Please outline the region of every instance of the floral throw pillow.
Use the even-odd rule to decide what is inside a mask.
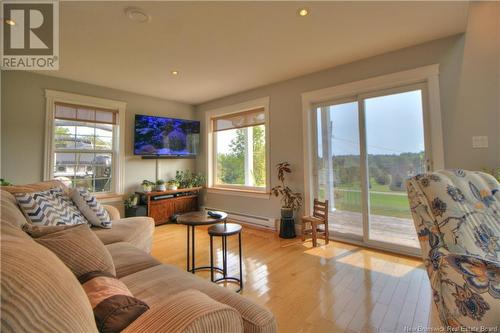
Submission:
[[[67,195],[65,195],[62,189],[57,187],[45,191],[25,193],[15,193],[14,195],[18,204],[27,218],[35,225],[53,226],[58,225],[70,225],[85,224],[89,222],[87,220],[82,214]]]
[[[104,228],[111,228],[112,226],[111,218],[106,210],[97,200],[86,188],[75,188],[71,193],[71,198],[75,203],[79,209],[87,219],[93,226]]]

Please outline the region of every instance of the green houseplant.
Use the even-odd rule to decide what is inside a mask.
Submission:
[[[143,192],[147,193],[151,192],[155,183],[152,182],[147,180],[143,180],[142,183],[141,182]]]
[[[178,170],[174,179],[177,183],[179,188],[185,188],[200,187],[204,185],[205,181],[205,176],[200,173],[196,174],[189,171],[190,170],[182,171]]]
[[[285,174],[291,174],[291,168],[289,163],[285,161],[280,163],[276,165],[277,175],[278,173],[278,178],[281,183],[280,185],[274,186],[271,190],[272,194],[277,197],[281,196],[281,201],[282,205],[281,210],[281,214],[282,218],[293,218],[294,211],[296,211],[300,209],[302,205],[302,194],[298,192],[294,192],[285,182]]]
[[[163,179],[160,179],[156,181],[156,190],[159,191],[166,191],[166,187],[165,182]]]
[[[177,181],[175,179],[171,179],[167,182],[167,186],[168,190],[177,190],[179,185]]]
[[[136,194],[131,194],[124,202],[124,203],[125,208],[132,208],[137,206],[138,204],[139,196]]]

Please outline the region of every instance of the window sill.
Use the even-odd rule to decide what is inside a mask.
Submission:
[[[97,200],[101,203],[107,203],[122,202],[123,200],[123,196],[122,194],[110,193],[104,193],[100,194],[94,194]]]
[[[215,187],[211,187],[207,188],[207,193],[221,194],[225,195],[238,196],[249,197],[263,199],[269,199],[270,197],[270,193],[268,192],[256,191],[252,190],[236,189],[229,188]]]

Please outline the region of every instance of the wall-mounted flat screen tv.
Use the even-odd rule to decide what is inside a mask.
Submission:
[[[136,155],[193,157],[197,155],[199,145],[200,125],[199,121],[141,115],[135,115],[134,155]]]

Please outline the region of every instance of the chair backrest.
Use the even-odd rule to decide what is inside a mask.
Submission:
[[[497,261],[500,254],[495,243],[500,235],[500,185],[492,176],[481,172],[468,171],[460,170],[444,170],[416,176],[407,182],[407,186],[412,213],[421,244],[424,257],[434,248],[444,246],[451,252],[461,254],[466,253]]]
[[[313,216],[322,220],[326,222],[328,221],[328,199],[323,202],[318,200],[319,199],[314,199],[313,212]]]

